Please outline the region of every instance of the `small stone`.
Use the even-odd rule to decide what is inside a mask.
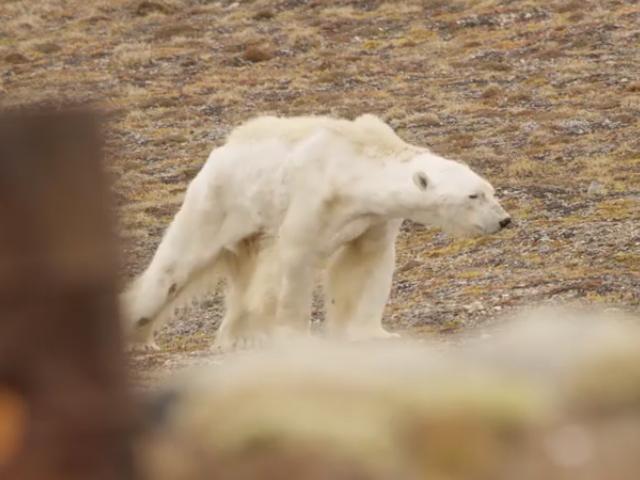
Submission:
[[[471,313],[475,312],[482,311],[484,308],[481,302],[479,301],[475,301],[470,304],[468,304],[464,306],[465,310],[466,310]]]
[[[173,24],[164,27],[158,30],[155,35],[155,39],[170,39],[174,37],[183,36],[187,36],[194,35],[196,31],[194,27],[188,24]]]
[[[410,270],[419,266],[423,264],[422,263],[418,261],[414,260],[408,260],[404,265],[399,268],[399,272],[402,272]]]
[[[41,53],[45,54],[49,54],[57,52],[61,50],[62,48],[58,44],[50,42],[45,42],[47,43],[42,43],[35,46],[35,50]]]
[[[161,2],[148,1],[146,0],[139,3],[135,10],[136,15],[141,16],[145,16],[153,13],[168,14],[172,12],[172,8],[168,5]]]
[[[253,17],[254,20],[267,20],[272,19],[275,15],[274,11],[264,9],[266,10],[261,10],[256,13]]]
[[[250,46],[244,51],[242,58],[247,61],[255,63],[267,61],[273,58],[274,54],[268,49],[256,46]]]
[[[529,121],[521,125],[521,130],[527,133],[533,132],[539,128],[539,124],[537,122],[533,121]]]
[[[19,53],[15,52],[9,54],[4,57],[4,59],[6,63],[15,64],[27,63],[29,61],[27,57]]]
[[[557,124],[557,128],[567,134],[574,135],[583,135],[591,132],[591,125],[588,121],[580,119],[571,119],[562,121]]]
[[[173,135],[168,135],[164,138],[164,142],[167,143],[184,143],[188,141],[188,139],[186,136],[177,134],[171,134]]]
[[[604,193],[604,186],[603,184],[599,182],[594,180],[590,184],[587,190],[587,195],[590,196],[596,196],[600,195]]]

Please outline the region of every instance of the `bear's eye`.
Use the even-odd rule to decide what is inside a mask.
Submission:
[[[469,195],[469,198],[472,199],[478,199],[479,197],[479,195],[477,194],[476,194]]]

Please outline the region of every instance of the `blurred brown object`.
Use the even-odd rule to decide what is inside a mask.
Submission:
[[[99,114],[77,107],[60,109],[35,107],[0,113],[0,389],[4,401],[0,402],[0,421],[10,421],[11,425],[0,432],[0,478],[25,480],[126,479],[131,477],[132,464],[128,442],[131,415],[128,409],[125,387],[125,367],[122,354],[116,299],[117,258],[110,217],[107,186],[101,169],[101,123]]]

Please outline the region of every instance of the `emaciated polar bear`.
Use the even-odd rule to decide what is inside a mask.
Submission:
[[[309,327],[311,301],[316,271],[322,260],[329,260],[325,279],[327,333],[352,339],[383,338],[392,335],[382,328],[381,321],[391,286],[395,255],[394,243],[403,218],[455,234],[470,235],[494,233],[509,224],[510,217],[495,198],[492,186],[465,165],[438,156],[426,149],[411,145],[400,139],[388,125],[373,115],[363,115],[352,121],[322,117],[258,117],[233,130],[224,145],[213,150],[203,168],[189,185],[184,202],[165,234],[148,268],[123,295],[123,311],[132,342],[156,348],[152,335],[162,319],[171,314],[177,302],[193,294],[193,288],[207,278],[223,276],[226,281],[226,311],[215,342],[222,348],[250,345],[280,333],[304,333]]]

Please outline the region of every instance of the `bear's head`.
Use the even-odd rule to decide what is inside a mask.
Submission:
[[[495,191],[491,184],[474,172],[465,164],[440,157],[429,152],[418,155],[410,161],[414,191],[413,195],[416,207],[408,218],[419,223],[439,228],[447,233],[458,236],[473,236],[494,233],[511,224],[511,218],[495,197]]]

